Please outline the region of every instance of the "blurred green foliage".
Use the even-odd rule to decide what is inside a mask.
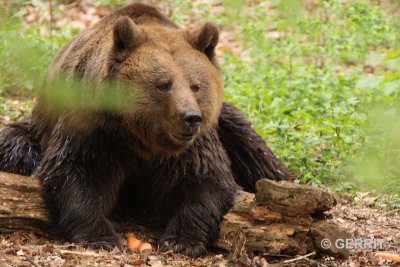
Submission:
[[[107,111],[114,113],[127,113],[135,107],[135,91],[132,87],[132,85],[126,86],[127,84],[122,82],[108,81],[104,81],[100,83],[90,84],[84,84],[78,79],[74,79],[66,77],[58,77],[44,83],[39,93],[47,100],[48,110],[56,111],[71,110],[89,110],[97,112]]]
[[[329,184],[341,192],[353,192],[361,188],[378,190],[400,196],[400,136],[399,132],[400,98],[400,37],[399,3],[392,0],[377,6],[374,1],[362,0],[347,1],[335,0],[323,0],[307,1],[287,0],[255,1],[250,5],[241,0],[222,0],[214,2],[223,5],[223,11],[216,11],[216,7],[207,2],[197,1],[167,0],[158,3],[162,9],[172,10],[171,18],[179,24],[186,22],[188,14],[195,21],[211,20],[218,23],[224,29],[232,29],[230,38],[241,44],[242,49],[224,49],[220,64],[224,72],[226,99],[241,108],[253,122],[256,129],[268,142],[275,154],[299,175],[298,183]],[[0,37],[0,57],[3,63],[0,67],[0,96],[32,94],[32,90],[45,75],[45,71],[56,51],[74,36],[74,30],[66,28],[59,30],[52,38],[39,35],[38,29],[21,27],[16,9],[17,15],[1,22]],[[117,0],[102,0],[101,3],[119,6],[126,2]],[[20,52],[19,44],[29,48],[29,54]]]

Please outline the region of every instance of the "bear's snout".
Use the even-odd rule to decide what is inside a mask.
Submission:
[[[185,126],[191,130],[193,132],[196,130],[202,121],[202,114],[198,111],[193,110],[189,110],[189,111],[184,112],[181,114],[182,120]]]
[[[198,111],[194,110],[188,110],[181,113],[180,114],[180,123],[181,125],[180,130],[178,135],[174,135],[174,137],[182,141],[191,141],[197,132],[199,127],[199,126],[203,120],[202,114]]]

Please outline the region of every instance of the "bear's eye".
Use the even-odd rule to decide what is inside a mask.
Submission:
[[[172,85],[172,83],[170,82],[166,82],[164,83],[163,83],[157,86],[158,90],[162,91],[166,91],[170,90],[170,89]]]
[[[191,85],[191,90],[194,92],[198,92],[200,88],[199,87],[199,86],[195,84],[196,85]]]

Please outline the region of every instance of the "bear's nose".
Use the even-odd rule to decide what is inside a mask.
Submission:
[[[202,115],[200,112],[192,110],[191,110],[183,113],[182,116],[183,121],[185,124],[187,126],[193,130],[194,130],[199,126],[202,121]]]

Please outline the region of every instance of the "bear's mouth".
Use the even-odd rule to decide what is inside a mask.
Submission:
[[[194,133],[182,133],[184,134],[173,135],[173,138],[181,142],[188,142],[192,140],[193,140],[194,136]]]

